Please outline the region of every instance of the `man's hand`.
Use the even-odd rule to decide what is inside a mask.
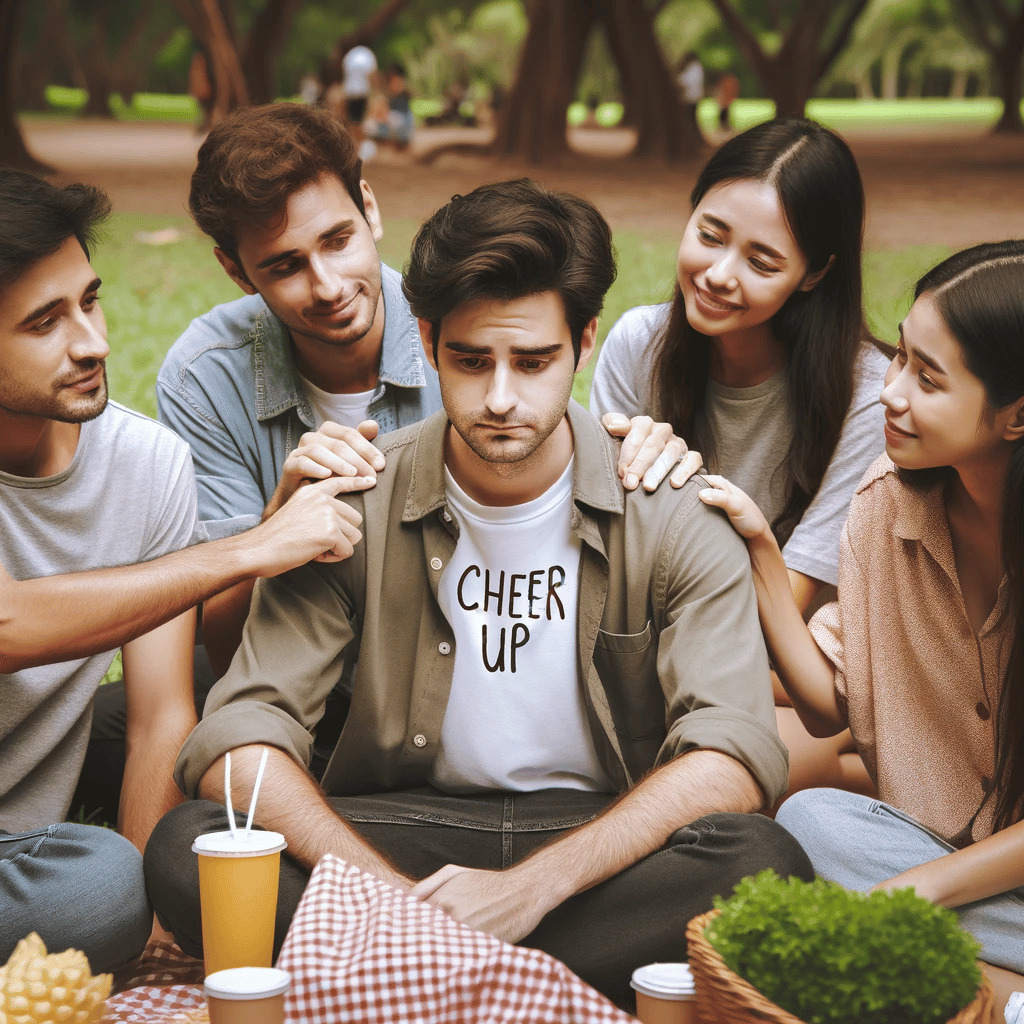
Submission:
[[[256,573],[261,576],[273,576],[311,561],[337,562],[349,558],[362,535],[358,527],[363,519],[356,510],[335,496],[341,491],[348,491],[350,478],[334,476],[328,479],[300,486],[278,512],[243,536],[252,543],[258,562]]]
[[[365,420],[355,429],[327,421],[316,431],[303,433],[298,445],[288,456],[284,464],[281,478],[263,514],[265,520],[277,513],[304,482],[327,479],[332,476],[348,479],[347,491],[365,490],[374,485],[377,473],[385,468],[384,456],[370,443],[378,434],[378,425],[373,420]]]
[[[500,871],[483,870],[448,864],[413,887],[409,894],[442,908],[457,920],[508,942],[517,942],[534,930],[546,913],[561,901],[558,897],[546,901],[542,886],[531,885],[520,879],[516,867]]]
[[[700,468],[702,461],[699,452],[689,451],[685,441],[675,435],[670,424],[654,421],[650,416],[636,416],[631,419],[620,413],[607,413],[602,418],[602,423],[611,435],[624,438],[620,451],[618,473],[626,490],[635,490],[642,480],[644,489],[649,492],[655,491],[672,468],[676,467],[670,478],[671,485],[678,489]]]

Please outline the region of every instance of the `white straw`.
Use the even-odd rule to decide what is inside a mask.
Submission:
[[[231,790],[231,756],[229,751],[225,756],[225,774],[224,785],[225,791],[226,807],[232,838],[237,838],[237,827],[232,803]]]
[[[250,833],[258,796],[268,758],[269,748],[264,747],[261,758],[248,812],[245,831],[246,838]]]

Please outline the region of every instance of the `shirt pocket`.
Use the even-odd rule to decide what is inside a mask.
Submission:
[[[649,620],[641,632],[633,634],[620,634],[598,629],[594,655],[594,665],[599,675],[617,733],[635,741],[665,734],[665,701],[656,675],[657,644],[653,640],[652,624]]]

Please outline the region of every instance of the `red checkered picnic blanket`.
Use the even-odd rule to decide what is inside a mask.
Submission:
[[[286,1000],[286,1020],[297,1024],[489,1024],[634,1024],[634,1020],[573,974],[565,965],[541,951],[511,945],[456,921],[439,908],[414,898],[328,853],[316,867],[292,923],[277,965],[292,974],[292,985]],[[165,1024],[201,1021],[202,991],[198,987],[131,989],[108,1000],[106,1021],[127,1024],[144,1021]]]
[[[317,865],[288,934],[277,965],[292,974],[292,985],[286,1001],[287,1019],[305,1024],[342,1024],[370,1021],[380,1024],[495,1024],[502,1021],[541,1024],[623,1024],[634,1021],[554,958],[537,950],[513,946],[452,919],[442,909],[418,900],[328,853]]]

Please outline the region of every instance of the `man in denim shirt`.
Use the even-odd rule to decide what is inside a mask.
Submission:
[[[377,435],[420,421],[441,408],[436,372],[423,359],[416,323],[402,294],[400,274],[380,263],[375,243],[382,235],[381,216],[350,135],[333,116],[317,108],[285,103],[240,109],[215,126],[200,149],[189,204],[198,226],[215,240],[217,260],[247,296],[219,306],[193,322],[170,350],[157,379],[158,417],[191,445],[197,475],[200,517],[212,538],[239,532],[274,514],[304,480],[337,475],[351,478],[351,491],[372,486],[385,458],[369,441]],[[606,416],[608,430],[625,438],[618,466],[626,488],[634,487],[657,459],[667,469],[686,448],[667,424]],[[246,582],[204,603],[204,637],[216,672],[222,674],[238,646],[253,586]]]

